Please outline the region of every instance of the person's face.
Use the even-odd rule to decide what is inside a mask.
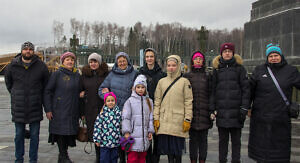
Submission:
[[[177,69],[177,65],[175,61],[168,61],[167,64],[167,71],[172,73],[176,71]]]
[[[280,63],[281,61],[281,56],[277,53],[272,53],[270,54],[269,54],[268,58],[268,62],[271,63]]]
[[[203,64],[203,59],[201,57],[197,57],[193,60],[193,64],[196,66],[202,66]]]
[[[107,107],[111,109],[112,108],[114,107],[116,102],[115,101],[114,97],[113,96],[109,96],[106,98],[106,102],[105,103]]]
[[[143,96],[145,93],[146,87],[144,85],[138,84],[137,86],[136,84],[135,90],[138,95]]]
[[[71,70],[74,66],[75,61],[73,57],[66,57],[63,62],[63,64],[66,68]]]
[[[30,47],[25,47],[27,48],[24,48],[21,52],[23,59],[28,60],[30,60],[32,57],[34,53],[33,49],[28,48]]]
[[[222,56],[224,60],[228,60],[232,59],[233,55],[233,51],[229,49],[225,49],[222,53]]]
[[[99,62],[93,59],[92,58],[89,62],[89,65],[92,70],[95,70],[99,68]]]
[[[124,57],[122,56],[117,59],[117,63],[118,67],[122,70],[125,70],[127,68],[128,64],[127,59]]]
[[[147,51],[145,54],[145,60],[148,66],[149,65],[153,65],[155,61],[155,57],[154,52],[150,51]]]

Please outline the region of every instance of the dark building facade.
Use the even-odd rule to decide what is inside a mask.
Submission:
[[[289,64],[295,65],[300,67],[300,0],[258,0],[252,4],[251,17],[249,22],[245,23],[244,28],[244,35],[243,58],[247,69],[251,72],[256,65],[266,62],[265,51],[265,46],[270,43],[278,43],[282,49],[283,53],[287,60]]]

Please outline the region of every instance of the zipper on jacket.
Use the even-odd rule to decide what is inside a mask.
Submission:
[[[141,96],[141,100],[142,114],[142,127],[143,133],[142,131],[143,135],[142,133],[143,137],[143,151],[145,151],[145,146],[144,133],[145,135],[144,130],[144,115],[143,102],[143,96]]]

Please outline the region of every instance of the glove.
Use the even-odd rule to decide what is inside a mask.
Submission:
[[[160,124],[159,120],[154,120],[154,125],[155,133],[159,132],[158,131],[158,127],[159,129]]]
[[[248,110],[244,108],[241,108],[240,111],[240,118],[239,119],[241,123],[245,123],[244,122],[246,118],[246,116],[248,112]]]
[[[186,120],[183,122],[183,132],[185,132],[189,131],[189,130],[191,126],[191,122]]]

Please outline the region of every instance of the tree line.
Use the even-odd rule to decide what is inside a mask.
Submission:
[[[231,30],[225,29],[207,29],[203,25],[200,29],[187,27],[177,22],[161,24],[157,23],[156,24],[144,25],[140,22],[135,23],[132,27],[127,27],[121,26],[115,23],[99,21],[92,22],[75,20],[75,18],[70,18],[70,31],[72,35],[76,35],[79,40],[79,44],[89,48],[94,48],[101,49],[102,53],[108,55],[113,55],[120,51],[124,51],[133,56],[139,56],[139,50],[149,47],[156,49],[160,56],[164,57],[170,54],[177,54],[181,56],[190,56],[193,51],[200,50],[205,53],[211,55],[215,55],[219,53],[219,45],[225,42],[233,42],[236,46],[236,53],[241,54],[242,52],[242,46],[244,33],[243,28],[235,28]],[[69,45],[68,40],[65,35],[64,24],[65,23],[54,20],[53,23],[52,30],[54,38],[54,44],[56,48],[68,47]]]

